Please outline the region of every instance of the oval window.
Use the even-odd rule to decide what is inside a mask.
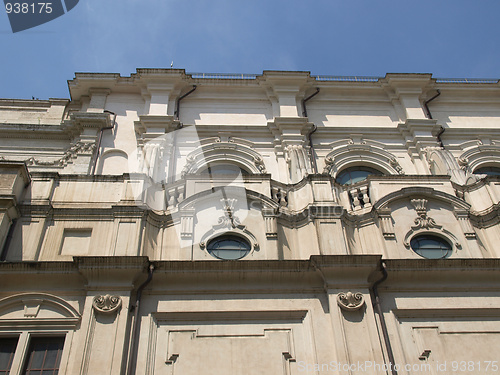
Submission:
[[[360,167],[351,167],[343,170],[338,174],[335,181],[341,185],[351,185],[364,180],[371,175],[382,175],[382,172],[372,168],[368,167],[358,166]]]
[[[248,254],[251,250],[251,246],[249,242],[241,237],[233,235],[224,235],[215,238],[209,241],[207,247],[207,251],[213,256],[219,259],[226,260],[237,260],[242,258]]]
[[[412,238],[410,242],[411,249],[416,253],[421,256],[428,259],[440,259],[449,257],[452,253],[452,247],[450,243],[442,238],[438,236],[426,234],[421,234],[423,235],[418,235]]]

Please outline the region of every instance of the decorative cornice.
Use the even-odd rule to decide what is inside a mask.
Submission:
[[[71,114],[70,119],[75,125],[80,126],[86,128],[96,128],[99,130],[104,127],[108,127],[111,126],[111,116],[107,113],[82,112],[76,112]]]
[[[139,115],[139,120],[134,122],[134,127],[137,134],[144,137],[149,133],[158,136],[174,131],[180,126],[180,122],[177,120],[175,120],[173,116],[165,115]]]

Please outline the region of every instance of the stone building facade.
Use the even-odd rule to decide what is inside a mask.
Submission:
[[[69,83],[71,99],[0,100],[0,373],[119,374],[451,374],[499,374],[500,334],[500,224],[500,83],[492,80],[439,80],[428,74],[388,74],[382,78],[312,76],[307,72],[266,71],[260,75],[188,74],[180,69],[139,69],[129,77],[99,73],[77,73]]]

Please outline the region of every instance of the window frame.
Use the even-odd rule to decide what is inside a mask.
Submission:
[[[500,177],[500,166],[496,165],[484,165],[484,164],[476,167],[473,172],[474,175],[484,175],[492,177]],[[490,169],[495,170],[497,171],[493,173],[492,174],[490,170],[485,172],[480,170],[484,170],[485,169]]]
[[[44,293],[20,293],[0,299],[0,337],[18,337],[18,342],[9,375],[22,375],[29,348],[30,341],[32,337],[64,337],[64,341],[59,369],[59,373],[63,374],[67,373],[69,366],[70,347],[75,333],[81,321],[81,315],[70,303],[60,297]],[[38,315],[46,308],[60,316],[46,318]],[[11,311],[16,311],[15,315],[8,318],[2,318],[2,312],[6,310]]]
[[[66,373],[69,356],[68,344],[72,338],[73,331],[69,330],[51,330],[46,328],[38,330],[34,329],[30,330],[9,330],[0,332],[1,337],[4,338],[17,337],[18,340],[12,363],[10,370],[9,375],[24,375],[26,372],[27,361],[29,357],[29,351],[32,338],[37,337],[45,337],[49,338],[64,337],[64,339],[61,356],[60,364],[58,372],[62,374]]]
[[[7,363],[7,366],[10,362],[10,367],[6,368],[0,368],[0,374],[10,374],[11,372],[12,365],[14,360],[15,353],[16,353],[19,342],[19,337],[17,336],[0,336],[0,341],[3,340],[11,340],[15,341],[15,345],[9,357],[9,363]]]
[[[348,187],[353,186],[366,181],[369,176],[384,176],[385,174],[384,172],[371,166],[363,165],[352,165],[346,167],[342,169],[336,174],[335,178],[335,182],[340,185],[344,187]],[[373,171],[379,173],[374,173],[368,174],[364,179],[354,182],[341,184],[338,179],[348,173],[350,178],[351,171],[362,171],[364,170],[367,172]],[[353,180],[351,177],[349,181]]]
[[[409,242],[410,244],[410,249],[417,255],[425,259],[436,260],[441,259],[445,259],[450,258],[453,254],[454,250],[454,246],[452,242],[451,242],[446,238],[437,234],[434,232],[420,232],[412,236]],[[446,255],[442,257],[438,258],[431,258],[427,257],[416,251],[414,247],[412,246],[412,242],[418,238],[420,237],[424,237],[433,238],[439,240],[444,243],[446,243],[449,247],[449,248]]]
[[[235,261],[240,260],[244,258],[250,254],[252,250],[252,243],[246,238],[240,235],[231,232],[227,232],[213,237],[207,241],[206,249],[209,254],[213,257],[220,260],[227,261]],[[238,240],[242,243],[246,244],[248,248],[245,254],[238,258],[232,259],[228,259],[222,258],[217,256],[212,253],[213,249],[210,249],[212,243],[225,239],[223,238]]]

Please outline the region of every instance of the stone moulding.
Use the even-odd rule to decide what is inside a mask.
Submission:
[[[80,154],[91,155],[94,153],[96,146],[96,142],[78,142],[71,145],[69,149],[65,153],[62,157],[56,160],[48,161],[36,159],[33,156],[23,161],[28,165],[41,166],[59,166],[64,167],[70,163]]]
[[[492,144],[488,145],[485,145],[476,140],[476,144],[474,146],[467,149],[459,156],[458,161],[461,169],[471,174],[476,169],[486,165],[490,165],[494,163],[500,163],[500,141],[492,141]]]
[[[81,320],[81,315],[69,302],[57,296],[43,293],[21,293],[0,299],[0,327],[7,328],[15,327],[15,329],[30,327],[38,327],[42,326],[49,327],[57,327],[61,329],[73,329],[78,325]],[[50,318],[43,315],[50,311]]]
[[[117,312],[120,310],[122,303],[121,297],[117,296],[112,296],[107,294],[105,295],[98,295],[94,297],[92,305],[95,311],[97,312],[109,314]]]
[[[365,303],[364,297],[362,293],[356,292],[358,293],[353,293],[349,291],[345,293],[344,292],[337,294],[337,303],[343,310],[348,311],[356,311],[360,309]]]
[[[243,167],[252,173],[257,174],[265,174],[267,173],[262,156],[252,148],[235,140],[221,141],[216,141],[203,145],[192,152],[186,157],[186,164],[181,173],[182,178],[187,174],[197,173],[201,169],[212,163],[232,163]]]
[[[340,170],[355,165],[364,165],[374,167],[384,172],[389,175],[404,175],[404,171],[397,159],[394,155],[378,145],[372,144],[366,144],[373,141],[366,140],[354,142],[351,138],[350,140],[344,140],[345,144],[338,145],[325,156],[325,166],[322,174],[329,174],[334,178]]]

